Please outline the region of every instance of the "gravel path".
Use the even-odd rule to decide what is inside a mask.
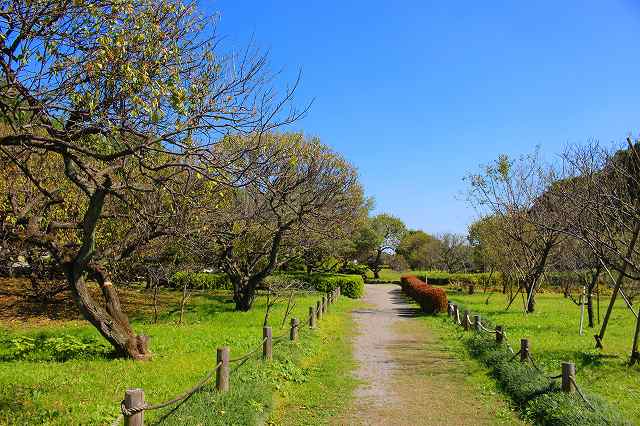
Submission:
[[[364,300],[371,308],[354,311],[354,317],[359,329],[359,334],[354,341],[354,356],[360,365],[354,375],[363,382],[356,391],[354,404],[343,417],[335,419],[334,424],[346,425],[490,425],[505,422],[498,422],[493,411],[474,396],[464,378],[464,366],[442,349],[423,321],[416,318],[417,309],[407,302],[397,285],[368,285]]]

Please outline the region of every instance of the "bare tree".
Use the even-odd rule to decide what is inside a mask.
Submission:
[[[482,214],[493,217],[492,226],[496,238],[503,247],[503,279],[513,278],[518,283],[518,290],[526,291],[524,302],[526,312],[533,312],[535,308],[535,296],[548,263],[552,259],[553,251],[562,240],[564,234],[555,225],[560,219],[559,213],[549,207],[549,201],[544,197],[550,184],[555,181],[555,173],[552,168],[544,164],[537,152],[514,161],[503,155],[496,162],[484,167],[480,173],[469,175],[466,179],[471,183],[467,201]],[[517,292],[510,297],[509,306],[515,299]]]
[[[636,330],[633,337],[631,356],[632,364],[640,360],[638,349],[638,337],[640,333],[640,321],[624,292],[624,280],[635,281],[640,280],[640,249],[638,242],[640,231],[640,143],[627,138],[626,145],[617,149],[608,149],[596,143],[568,148],[563,155],[565,176],[562,184],[556,187],[555,195],[561,202],[563,215],[567,219],[563,231],[579,240],[589,247],[602,266],[605,275],[613,281],[613,292],[600,331],[595,337],[597,347],[602,347],[602,343],[614,304],[619,293],[636,319]],[[613,273],[617,273],[617,277],[613,278]]]

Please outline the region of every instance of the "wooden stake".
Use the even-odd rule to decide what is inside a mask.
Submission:
[[[298,334],[299,320],[296,318],[292,318],[291,321],[290,340],[294,341],[298,338]]]
[[[263,360],[268,361],[272,361],[272,328],[266,325],[263,329]]]
[[[562,364],[562,390],[567,393],[571,393],[575,392],[575,387],[574,383],[575,379],[575,365],[572,363],[566,362]]]
[[[316,319],[316,315],[314,307],[312,306],[313,307],[309,307],[309,327],[312,329],[316,328],[315,327]]]
[[[504,340],[504,336],[503,327],[499,325],[497,326],[496,327],[496,343],[501,344],[502,344]]]
[[[144,393],[143,389],[137,388],[133,389],[126,389],[125,394],[124,402],[125,408],[130,409],[136,407],[140,407],[144,405]],[[144,426],[144,411],[141,411],[131,416],[124,416],[124,422],[125,426]]]
[[[216,370],[216,389],[220,392],[227,392],[229,389],[229,373],[230,371],[229,367],[230,351],[229,347],[225,347],[217,348],[216,364],[222,363]]]
[[[530,352],[530,348],[528,339],[521,339],[520,357],[520,361],[523,362],[527,361],[529,357]]]

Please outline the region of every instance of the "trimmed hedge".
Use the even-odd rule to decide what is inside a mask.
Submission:
[[[364,293],[364,281],[361,275],[347,274],[316,274],[313,278],[313,284],[316,290],[329,293],[335,289],[335,288],[340,287],[340,294],[354,299],[362,297]]]
[[[169,281],[169,286],[176,288],[180,288],[187,284],[189,288],[204,290],[232,290],[233,286],[227,275],[223,273],[197,273],[180,271],[174,274]]]
[[[317,273],[308,274],[301,272],[297,273],[287,273],[286,275],[297,279],[306,282],[316,290],[322,292],[329,292],[334,290],[335,288],[340,287],[342,295],[355,299],[362,297],[364,293],[364,280],[361,275],[351,274]]]
[[[446,293],[443,289],[430,286],[416,277],[411,275],[406,275],[401,277],[401,286],[405,294],[406,294],[420,305],[423,312],[433,314],[446,311],[448,306]]]

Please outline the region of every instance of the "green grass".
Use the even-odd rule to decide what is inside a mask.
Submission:
[[[400,276],[407,274],[416,274],[422,271],[406,271],[400,272],[385,268],[379,271],[380,280],[385,281],[393,282],[394,281],[400,281]],[[373,274],[369,269],[367,272],[367,279],[375,279]]]
[[[149,324],[144,316],[132,314],[134,330],[151,336],[152,360],[147,362],[113,359],[107,350],[82,357],[73,357],[64,362],[33,358],[0,362],[0,424],[104,424],[116,418],[125,388],[140,387],[144,389],[146,401],[152,403],[164,401],[191,387],[215,366],[216,347],[231,346],[231,357],[237,357],[260,344],[265,301],[259,297],[254,310],[244,313],[234,312],[230,295],[218,293],[203,293],[194,296],[189,305],[184,325],[176,325],[177,309],[169,309],[158,324]],[[230,392],[222,396],[208,388],[193,397],[173,412],[169,409],[148,412],[144,417],[149,424],[157,423],[162,416],[167,416],[161,424],[255,424],[272,409],[274,391],[291,383],[307,383],[321,374],[314,369],[312,360],[317,356],[316,349],[323,349],[330,359],[333,350],[324,349],[324,341],[329,341],[328,333],[341,334],[348,324],[339,318],[358,302],[343,297],[330,314],[321,322],[319,332],[303,332],[300,343],[281,342],[274,349],[274,361],[267,366],[258,360],[249,362],[232,375]],[[96,331],[81,321],[56,321],[49,325],[38,324],[37,328],[28,325],[5,327],[2,333],[4,340],[21,336],[72,336],[100,339]],[[317,294],[298,297],[294,316],[303,319],[307,317],[308,309],[318,298]],[[275,336],[286,334],[287,328],[279,329],[285,306],[275,306],[270,318]],[[177,303],[179,292],[166,292],[165,299]],[[343,347],[346,336],[329,340],[338,347]]]
[[[599,331],[598,323],[594,329],[587,328],[585,319],[585,331],[583,336],[579,335],[580,310],[576,305],[561,295],[553,293],[544,293],[537,296],[536,313],[524,314],[517,300],[509,311],[505,311],[506,302],[503,295],[496,293],[489,298],[489,304],[485,304],[488,295],[480,293],[469,295],[449,291],[449,300],[463,305],[473,312],[485,317],[495,324],[504,325],[510,344],[518,351],[520,338],[529,338],[532,356],[538,365],[550,375],[560,374],[562,361],[570,361],[576,363],[578,384],[587,392],[598,395],[620,409],[625,416],[637,422],[640,417],[640,407],[637,402],[640,395],[640,366],[631,367],[627,366],[634,327],[634,318],[623,303],[619,301],[615,307],[604,340],[604,350],[595,350],[593,335]],[[606,308],[605,301],[601,307],[603,315]]]
[[[350,312],[358,302],[342,303],[332,307],[331,314],[323,318],[321,326],[316,331],[307,333],[302,337],[299,350],[291,354],[295,363],[301,367],[306,375],[305,380],[288,380],[277,390],[275,407],[268,420],[268,424],[281,425],[314,425],[327,424],[331,418],[342,411],[349,403],[353,392],[358,382],[350,372],[356,367],[352,354],[351,344],[355,328]]]
[[[523,424],[517,415],[515,407],[502,395],[496,382],[490,377],[486,368],[477,360],[471,357],[464,342],[457,333],[452,333],[450,324],[443,320],[447,316],[439,315],[423,315],[416,318],[433,333],[436,338],[438,347],[450,354],[460,362],[464,372],[464,382],[467,387],[467,391],[473,391],[486,408],[487,412],[494,413],[496,425],[519,425]]]

